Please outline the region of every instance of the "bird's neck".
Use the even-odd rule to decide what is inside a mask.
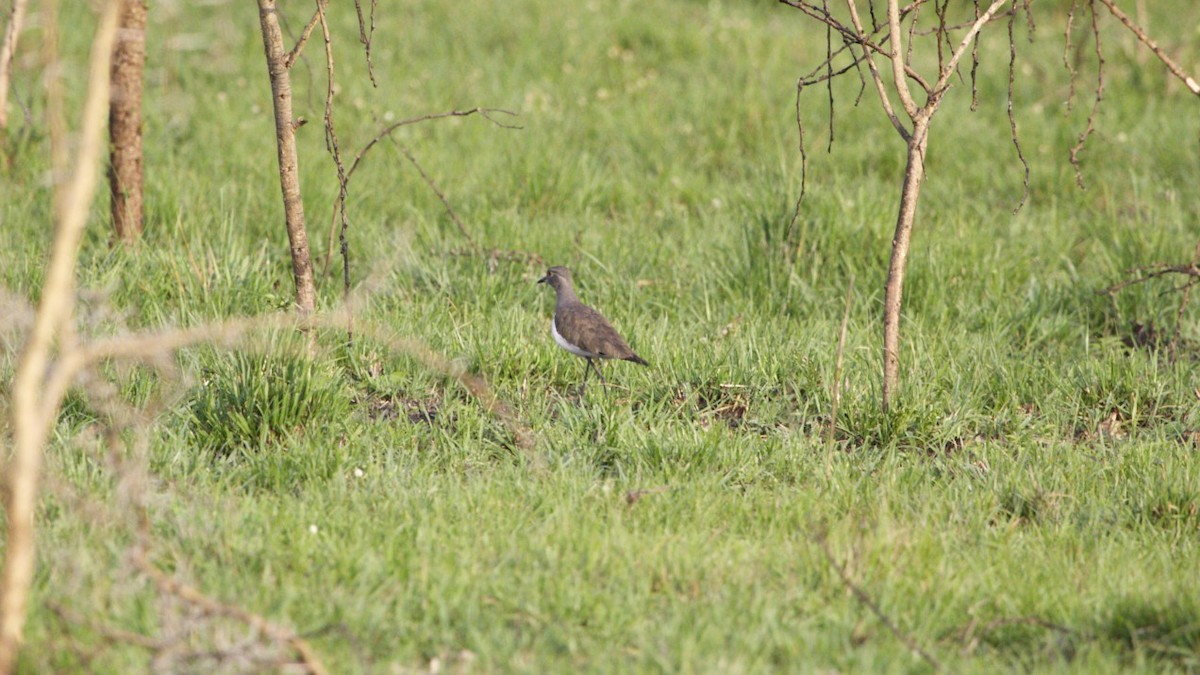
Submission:
[[[556,301],[557,305],[577,304],[579,301],[574,292],[572,287],[568,284],[562,284],[557,288]]]

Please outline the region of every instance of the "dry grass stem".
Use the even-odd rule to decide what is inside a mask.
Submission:
[[[42,387],[53,344],[72,314],[74,299],[74,270],[81,238],[96,189],[109,96],[109,74],[120,6],[120,1],[111,0],[103,6],[91,51],[88,86],[83,108],[79,148],[74,171],[57,200],[55,237],[34,325],[22,351],[12,385],[12,427],[14,450],[6,470],[8,486],[8,525],[0,606],[0,673],[12,672],[22,638],[34,561],[34,530],[33,515],[43,447],[51,426],[41,413],[46,404]]]

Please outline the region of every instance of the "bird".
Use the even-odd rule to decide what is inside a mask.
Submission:
[[[551,332],[556,343],[563,349],[586,360],[584,378],[580,388],[581,393],[586,387],[589,371],[595,371],[607,391],[607,383],[596,364],[599,359],[616,359],[628,361],[647,367],[648,362],[636,354],[622,337],[598,311],[583,304],[577,297],[573,288],[571,270],[564,266],[552,266],[537,283],[546,283],[556,291],[555,311],[551,322]]]

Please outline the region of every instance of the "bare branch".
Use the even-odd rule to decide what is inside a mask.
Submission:
[[[862,47],[868,66],[883,108],[893,126],[906,142],[911,138],[911,133],[904,125],[895,112],[878,68],[875,63],[871,52],[865,44],[865,32],[858,14],[855,0],[847,0],[848,6],[853,24],[859,36],[857,40]]]
[[[972,45],[972,64],[970,72],[971,88],[971,98],[970,111],[976,111],[978,104],[977,73],[979,62],[979,49],[980,39],[977,38]],[[973,0],[974,20],[978,21],[980,17],[980,9],[979,0]]]
[[[1143,273],[1141,276],[1118,283],[1103,289],[1105,293],[1111,295],[1129,286],[1142,283],[1170,274],[1177,274],[1189,277],[1200,278],[1200,264],[1195,258],[1191,263],[1179,265],[1160,264],[1137,268],[1131,271]]]
[[[44,444],[51,423],[38,414],[42,403],[38,392],[50,355],[51,345],[73,310],[74,267],[97,182],[109,96],[111,62],[120,7],[119,0],[110,0],[103,8],[92,47],[87,91],[83,109],[81,135],[75,171],[57,199],[55,238],[35,322],[19,360],[12,387],[12,421],[14,451],[7,469],[8,488],[7,511],[8,530],[0,603],[0,673],[12,672],[23,633],[29,589],[34,567],[34,532],[33,513]],[[50,11],[46,20],[56,24],[55,12]]]
[[[830,129],[827,152],[832,152],[835,136],[835,104],[832,79],[833,79],[832,70],[833,51],[832,48],[832,27],[826,24],[826,80],[829,109],[829,129]],[[828,14],[828,0],[822,0],[822,6],[825,13]]]
[[[804,137],[804,129],[801,105],[801,94],[806,84],[803,80],[799,80],[796,85],[795,118],[798,134],[798,149],[801,161],[801,180],[800,193],[796,201],[792,217],[788,226],[784,241],[790,256],[791,246],[791,234],[800,218],[800,210],[806,191],[807,155]],[[797,258],[799,253],[799,243],[797,247]],[[802,232],[801,243],[803,238]]]
[[[441,201],[451,219],[457,227],[460,233],[472,248],[478,248],[477,244],[453,208],[449,200],[408,149],[396,142],[394,138],[388,137],[396,147],[416,169],[427,185]]]
[[[1200,96],[1200,83],[1193,77],[1187,74],[1152,38],[1111,0],[1100,0],[1118,20],[1130,30],[1137,38],[1146,47],[1167,67],[1169,71],[1184,83],[1193,94]]]
[[[893,80],[893,85],[904,109],[910,119],[915,119],[918,113],[918,108],[913,98],[906,78],[905,69],[906,62],[903,53],[903,47],[901,39],[901,17],[897,0],[888,0],[888,23],[891,42],[891,57]]]
[[[1021,199],[1013,213],[1019,212],[1028,198],[1030,181],[1030,167],[1023,154],[1018,135],[1013,103],[1013,94],[1015,74],[1016,51],[1014,29],[1016,10],[1014,5],[1014,10],[1009,14],[1008,29],[1008,37],[1010,45],[1010,56],[1008,72],[1008,80],[1006,101],[1007,105],[1007,113],[1010,129],[1010,135],[1016,150],[1019,159],[1024,169],[1023,192]]]
[[[326,147],[334,162],[337,172],[339,189],[336,201],[338,208],[336,212],[340,220],[339,244],[343,263],[343,299],[349,299],[351,284],[350,260],[347,233],[350,226],[346,206],[348,186],[348,177],[341,155],[333,117],[333,101],[335,90],[334,61],[330,31],[325,13],[326,0],[316,0],[318,14],[324,40],[327,74],[327,89],[324,114],[324,124]]]
[[[1105,64],[1097,15],[1095,8],[1094,0],[1089,0],[1089,6],[1091,18],[1091,26],[1095,42],[1095,52],[1097,60],[1097,83],[1092,107],[1089,113],[1084,131],[1080,135],[1076,144],[1069,151],[1069,160],[1075,171],[1077,185],[1083,190],[1085,186],[1079,156],[1095,127],[1095,120],[1099,112],[1105,88],[1104,71]]]
[[[354,0],[355,7],[358,21],[360,41],[364,48],[369,78],[373,86],[379,88],[375,76],[372,57],[372,41],[375,28],[375,16],[377,5],[377,0],[371,0],[369,23],[369,29],[365,21],[360,0]]]
[[[520,126],[508,124],[497,120],[495,115],[500,114],[516,117],[516,113],[502,109],[476,107],[466,110],[456,110],[440,113],[424,115],[399,121],[388,125],[381,130],[359,150],[345,175],[346,186],[366,155],[378,142],[387,137],[401,127],[425,121],[455,117],[463,117],[478,114],[499,127],[510,129],[521,129]],[[335,201],[328,238],[328,245],[322,273],[328,273],[335,234],[338,221],[337,216],[343,207],[344,195],[343,190],[339,190],[339,197]]]
[[[1070,55],[1072,44],[1072,31],[1075,15],[1078,5],[1079,0],[1072,0],[1072,4],[1068,10],[1064,34],[1064,41],[1063,62],[1069,76],[1069,88],[1065,103],[1066,110],[1069,111],[1073,109],[1076,87],[1077,71],[1072,62]]]
[[[798,9],[807,15],[823,23],[842,35],[845,43],[859,44],[875,53],[890,57],[890,52],[884,50],[881,45],[887,42],[888,36],[884,34],[881,44],[876,44],[867,38],[868,33],[864,30],[855,31],[838,21],[823,7],[812,5],[804,0],[777,0],[782,4]],[[931,89],[927,81],[916,70],[905,64],[905,71],[908,77],[917,83],[928,93]],[[931,0],[916,0],[901,10],[902,17],[917,10],[921,5]],[[883,27],[873,27],[869,35],[877,34]],[[824,61],[813,73],[826,68]],[[846,72],[850,68],[846,68],[833,74],[837,75]],[[834,56],[838,55],[845,47],[834,53]],[[823,77],[816,81],[824,81]]]
[[[295,45],[288,53],[283,61],[285,69],[291,69],[318,22],[320,21],[323,10],[323,4],[318,1],[318,8],[307,23]],[[277,9],[272,9],[272,11],[277,11]]]
[[[937,102],[949,87],[951,77],[956,68],[958,63],[983,26],[987,24],[1001,7],[1010,0],[994,0],[991,4],[975,22],[962,39],[946,66],[941,72],[938,80],[933,89],[929,102],[936,108]]]

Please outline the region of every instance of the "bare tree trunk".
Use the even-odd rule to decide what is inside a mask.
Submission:
[[[6,30],[3,44],[0,48],[0,130],[7,129],[7,110],[8,92],[10,85],[12,63],[15,55],[19,34],[23,24],[26,5],[26,0],[13,0],[9,23]]]
[[[104,112],[108,102],[110,67],[119,7],[117,0],[113,0],[103,9],[90,57],[90,73],[76,165],[67,183],[56,187],[54,240],[33,328],[21,352],[12,384],[11,407],[14,450],[6,467],[7,491],[7,535],[0,601],[0,674],[12,673],[22,638],[34,565],[34,513],[43,446],[54,421],[60,400],[48,400],[45,387],[52,346],[68,334],[74,303],[74,273],[80,243],[96,187],[103,141]],[[56,131],[51,145],[64,145],[66,140]],[[56,21],[52,3],[47,22]]]
[[[119,29],[112,66],[109,127],[111,144],[109,173],[112,218],[117,237],[124,242],[132,242],[142,235],[144,219],[143,196],[144,173],[141,108],[142,104],[147,8],[145,0],[123,0]]]
[[[289,66],[278,19],[275,0],[258,0],[261,28],[273,98],[280,179],[295,282],[297,309],[303,315],[311,314],[315,307],[316,294],[302,201],[298,179],[298,164],[295,139]]]
[[[898,384],[900,329],[900,313],[906,264],[924,171],[924,163],[928,140],[929,116],[918,115],[908,144],[907,161],[896,228],[892,243],[892,251],[885,292],[884,337],[884,377],[882,395],[882,408],[886,413]]]

